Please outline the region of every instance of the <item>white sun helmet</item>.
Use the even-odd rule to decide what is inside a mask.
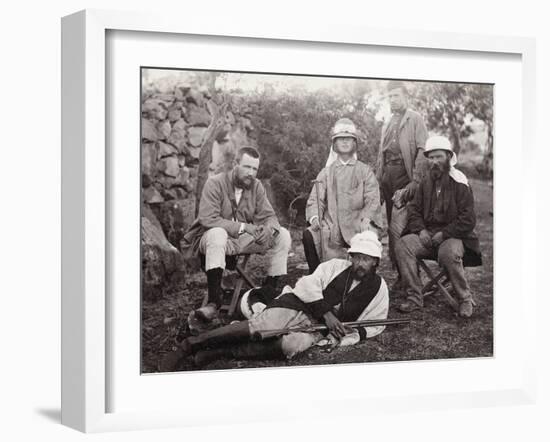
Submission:
[[[455,152],[453,151],[451,143],[447,137],[438,135],[434,135],[429,138],[426,142],[424,154],[427,157],[430,151],[442,150],[446,151],[451,152],[452,156],[450,162],[451,167],[457,165],[457,157]]]
[[[356,126],[351,119],[345,118],[340,118],[335,124],[332,130],[332,141],[339,137],[351,137],[356,140],[358,139]]]
[[[359,253],[378,258],[381,258],[382,254],[382,246],[375,232],[371,231],[364,231],[353,236],[350,241],[350,248],[348,249],[348,253]]]
[[[255,289],[251,289],[244,293],[241,299],[239,306],[241,314],[247,319],[251,319],[260,313],[266,308],[266,304],[258,301],[251,304],[249,300],[250,293]]]

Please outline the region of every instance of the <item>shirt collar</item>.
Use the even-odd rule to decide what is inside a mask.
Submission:
[[[338,159],[339,165],[345,165],[343,166],[349,165],[353,165],[355,164],[357,160],[353,157],[346,162],[342,161],[339,157]]]

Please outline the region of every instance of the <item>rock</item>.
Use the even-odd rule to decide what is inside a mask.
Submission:
[[[197,106],[202,107],[204,103],[204,98],[202,93],[195,89],[190,89],[185,97],[187,102],[196,104]]]
[[[146,140],[148,141],[155,142],[159,140],[159,136],[156,129],[154,125],[150,120],[142,118],[141,128],[142,134],[142,140]]]
[[[161,101],[157,99],[153,98],[148,98],[142,105],[141,111],[143,116],[154,119],[158,120],[162,120],[166,119],[168,113],[166,105]]]
[[[189,147],[188,149],[191,156],[193,158],[196,160],[198,160],[200,156],[200,151],[201,151],[200,147]]]
[[[180,132],[185,134],[187,130],[187,123],[182,119],[177,120],[172,126],[172,132]]]
[[[176,277],[180,277],[184,270],[184,262],[183,257],[179,251],[169,242],[163,231],[161,224],[147,204],[143,204],[141,214],[141,238],[142,294],[145,299],[154,300],[158,300],[162,295],[162,289],[172,280]]]
[[[161,141],[160,141],[156,144],[158,144],[158,159],[160,159],[171,156],[174,156],[178,154],[178,150],[173,146],[170,144],[165,143]]]
[[[155,187],[151,186],[148,187],[142,190],[142,200],[146,203],[150,204],[163,202],[164,200],[160,193]]]
[[[146,175],[152,179],[156,174],[156,163],[158,154],[156,145],[153,143],[142,143],[141,150],[141,170],[142,174]]]
[[[156,126],[159,139],[160,140],[165,140],[170,136],[172,128],[170,122],[167,120],[163,120],[165,121],[160,121]]]
[[[170,177],[177,177],[179,173],[179,168],[178,157],[174,156],[164,158],[157,163],[158,170],[164,174]]]
[[[204,85],[199,87],[199,91],[202,95],[203,97],[207,99],[211,99],[212,97],[210,91],[207,86]]]
[[[175,100],[175,97],[173,93],[157,93],[159,94],[154,94],[152,98],[158,100],[159,104],[163,106],[167,109],[172,105]]]
[[[175,244],[179,245],[182,238],[194,221],[195,203],[195,198],[191,197],[184,199],[177,199],[154,205],[151,208],[162,227],[162,229],[171,244]],[[174,194],[179,190],[181,193],[181,189],[174,189]]]
[[[186,161],[185,156],[183,155],[178,155],[178,162],[180,169],[184,167],[185,167]]]
[[[156,178],[156,183],[160,185],[160,189],[159,189],[164,196],[164,191],[178,185],[179,183],[179,178],[177,177],[167,176],[162,174],[157,177]]]
[[[182,116],[182,113],[180,109],[171,109],[168,113],[168,119],[170,122],[174,122],[179,120]]]
[[[166,141],[176,147],[179,153],[184,155],[188,155],[189,153],[187,149],[187,125],[183,119],[179,119],[172,127],[172,130],[170,136]]]
[[[191,103],[187,108],[186,118],[188,123],[193,126],[208,126],[211,121],[211,117],[207,110],[203,108]]]
[[[148,175],[142,173],[141,180],[141,185],[143,189],[147,188],[148,187],[153,183],[152,179],[153,178]]]
[[[189,144],[193,147],[198,147],[202,146],[203,138],[207,130],[207,128],[203,127],[190,127],[188,130],[188,136]]]
[[[178,199],[178,192],[175,190],[178,188],[171,188],[167,189],[162,189],[161,194],[164,199],[164,201],[170,201]]]
[[[183,86],[179,85],[181,86],[176,86],[174,90],[174,95],[177,101],[185,101],[186,96],[190,89],[190,87],[188,86]]]

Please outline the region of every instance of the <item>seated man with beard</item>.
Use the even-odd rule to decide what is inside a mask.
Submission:
[[[400,311],[409,312],[423,307],[422,285],[417,270],[417,258],[437,258],[438,264],[446,270],[455,293],[459,301],[459,313],[461,317],[471,317],[473,310],[473,301],[469,285],[466,279],[462,260],[467,254],[469,261],[478,265],[482,263],[478,239],[474,232],[476,221],[473,194],[465,175],[454,167],[457,162],[457,158],[448,139],[442,136],[433,136],[427,140],[424,154],[429,160],[429,171],[422,180],[412,202],[408,206],[408,223],[404,235],[397,241],[395,249],[397,261],[407,292],[407,300],[399,306]]]
[[[268,262],[267,276],[263,283],[276,287],[280,278],[286,275],[288,254],[291,246],[291,239],[289,231],[281,226],[260,180],[256,178],[260,162],[260,153],[254,147],[242,147],[237,153],[234,168],[227,172],[210,177],[205,184],[200,201],[198,216],[184,237],[184,244],[196,254],[204,253],[208,290],[208,304],[196,311],[198,315],[210,320],[216,313],[221,304],[222,298],[221,282],[227,255],[252,254],[265,254]]]
[[[173,371],[184,357],[193,356],[195,365],[200,366],[220,358],[250,359],[254,358],[275,359],[290,358],[318,343],[324,336],[319,332],[294,332],[261,342],[249,342],[255,332],[309,326],[316,322],[324,322],[330,332],[329,339],[339,341],[341,345],[349,345],[377,335],[385,329],[383,325],[349,330],[342,322],[365,320],[386,319],[389,305],[388,290],[385,282],[376,272],[381,257],[382,247],[374,232],[368,231],[354,235],[350,242],[349,255],[351,260],[333,259],[319,265],[313,274],[302,277],[293,288],[286,286],[280,295],[271,301],[264,310],[248,320],[237,322],[185,339],[176,351],[166,355],[160,367],[160,371]]]

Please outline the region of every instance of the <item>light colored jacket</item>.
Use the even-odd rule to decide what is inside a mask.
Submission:
[[[426,124],[420,114],[408,108],[404,114],[399,127],[399,144],[405,167],[410,180],[419,183],[424,173],[426,165],[426,160],[423,153],[428,135]],[[382,127],[381,137],[376,167],[376,177],[380,183],[384,172],[384,161],[383,154],[384,140],[388,133],[389,120]]]
[[[339,243],[339,234],[349,244],[352,237],[356,234],[369,229],[371,221],[377,225],[381,225],[381,213],[379,185],[374,173],[368,165],[352,158],[347,166],[342,166],[337,160],[329,166],[322,169],[317,178],[319,182],[319,189],[320,211],[322,215],[321,225],[329,230],[329,238],[335,243]],[[336,189],[335,182],[335,170],[339,167],[353,167],[353,172],[350,179],[343,188]],[[306,219],[310,221],[313,216],[318,216],[317,195],[314,185],[307,202],[306,209]]]
[[[280,226],[274,210],[267,197],[266,191],[260,180],[255,179],[250,189],[244,189],[238,205],[236,202],[233,181],[233,169],[232,171],[219,174],[209,178],[205,184],[201,197],[198,216],[184,237],[184,242],[192,246],[193,251],[197,253],[200,240],[205,231],[215,227],[220,227],[227,231],[228,235],[233,238],[238,238],[241,223],[260,225],[279,230]]]

